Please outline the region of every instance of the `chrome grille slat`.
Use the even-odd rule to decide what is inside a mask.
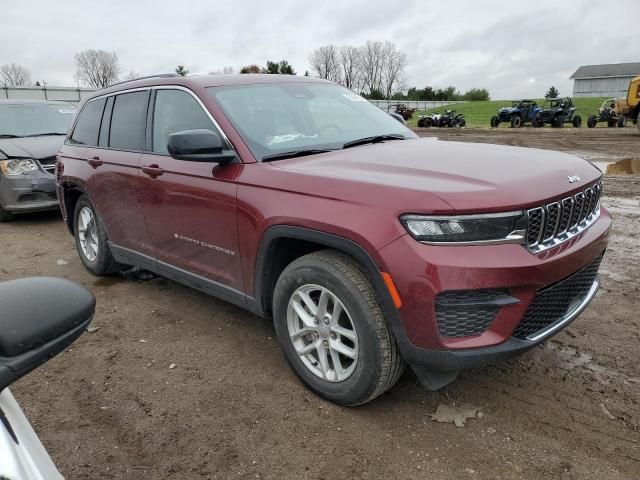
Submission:
[[[527,231],[527,248],[535,254],[553,247],[573,237],[588,228],[600,215],[599,202],[602,191],[602,183],[597,183],[570,197],[527,210],[527,214],[529,223]]]

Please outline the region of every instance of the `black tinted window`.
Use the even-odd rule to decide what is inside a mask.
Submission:
[[[161,90],[157,91],[156,95],[153,124],[153,151],[159,153],[166,154],[168,138],[170,134],[185,130],[206,129],[218,132],[213,124],[197,101],[189,93],[179,90]]]
[[[98,145],[101,147],[108,147],[109,131],[111,115],[114,99],[114,97],[108,97],[104,111],[102,117],[101,125],[100,129]]]
[[[145,146],[145,138],[147,107],[149,91],[141,91],[117,95],[115,98],[111,120],[110,137],[109,146],[113,148],[128,150],[144,150]]]
[[[105,103],[105,99],[99,99],[87,103],[80,113],[72,135],[70,139],[71,143],[92,146],[96,146],[98,142],[98,138],[101,119]]]

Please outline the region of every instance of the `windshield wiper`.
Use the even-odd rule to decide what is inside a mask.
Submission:
[[[277,160],[293,158],[311,155],[330,152],[333,149],[300,149],[302,150],[297,150],[285,152],[269,155],[262,157],[262,162]]]
[[[66,137],[66,131],[65,133],[59,132],[45,132],[47,133],[42,133],[26,135],[25,137],[30,137],[49,136],[60,136],[65,135]]]
[[[356,140],[344,143],[342,147],[344,149],[361,145],[376,143],[388,140],[404,140],[407,138],[401,134],[385,134],[383,135],[378,135],[374,136],[366,137]]]
[[[0,134],[0,138],[4,139],[15,138],[21,138],[20,136],[12,134]]]

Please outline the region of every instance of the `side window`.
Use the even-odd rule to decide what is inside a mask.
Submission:
[[[107,98],[107,99],[102,118],[100,129],[98,144],[101,147],[108,147],[109,133],[112,109],[114,101],[114,97],[112,96]]]
[[[70,143],[79,145],[94,146],[98,145],[98,137],[101,119],[105,103],[105,99],[98,99],[87,103],[81,111],[70,139]]]
[[[112,148],[127,150],[141,151],[145,150],[145,138],[147,109],[148,105],[149,91],[138,91],[115,96],[111,118],[109,145]]]
[[[153,153],[167,154],[168,135],[180,131],[198,129],[207,129],[219,133],[198,102],[188,93],[180,90],[160,89],[156,91],[155,107],[153,118]]]

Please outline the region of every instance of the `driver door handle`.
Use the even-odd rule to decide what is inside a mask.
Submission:
[[[164,169],[160,168],[157,164],[150,164],[152,165],[144,166],[142,167],[142,171],[146,174],[152,178],[155,178],[162,175],[164,173]]]
[[[96,156],[87,160],[87,163],[95,169],[103,164],[103,161],[97,156]]]

